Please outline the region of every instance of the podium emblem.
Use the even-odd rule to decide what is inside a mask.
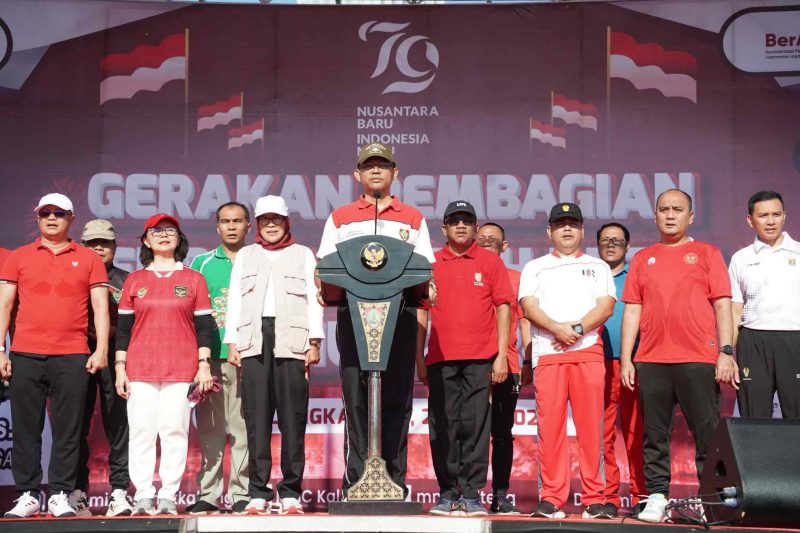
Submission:
[[[383,245],[377,242],[369,242],[361,249],[361,263],[367,268],[371,270],[378,270],[384,267],[388,259],[388,255],[387,251]]]

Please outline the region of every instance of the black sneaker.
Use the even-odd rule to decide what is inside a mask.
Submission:
[[[497,514],[520,514],[520,512],[511,502],[506,495],[501,495],[499,496],[495,496],[490,507],[490,512]]]
[[[555,519],[563,519],[567,517],[564,511],[554,504],[546,500],[541,500],[536,509],[531,515],[533,517]]]
[[[245,500],[241,500],[234,503],[232,507],[232,512],[236,514],[242,514],[245,512],[245,508],[246,508],[249,501]]]
[[[217,513],[220,509],[215,505],[203,500],[198,500],[197,502],[190,506],[186,508],[186,513],[194,515],[200,515],[212,513]]]
[[[582,514],[582,518],[587,519],[604,519],[608,518],[606,511],[606,504],[597,503],[586,506]]]
[[[614,519],[618,518],[619,514],[619,508],[615,504],[611,503],[605,503],[605,512],[606,516],[610,519]]]

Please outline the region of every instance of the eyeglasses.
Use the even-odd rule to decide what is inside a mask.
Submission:
[[[457,214],[446,217],[444,221],[445,225],[453,227],[457,226],[463,222],[466,226],[476,225],[476,218],[470,215],[466,214]]]
[[[271,225],[279,225],[283,223],[285,219],[285,217],[281,215],[275,215],[270,217],[262,215],[263,216],[258,217],[258,224],[263,227]]]
[[[38,212],[38,218],[49,218],[52,214],[57,218],[64,218],[68,215],[68,211],[60,209],[51,210],[47,209],[43,209]]]
[[[362,171],[366,171],[370,170],[374,168],[378,168],[380,170],[390,170],[394,168],[393,164],[389,162],[375,162],[373,163],[362,163],[358,168]]]
[[[157,227],[149,228],[148,231],[149,234],[155,237],[158,237],[162,235],[173,236],[178,234],[178,229],[174,227],[170,226],[171,227],[163,227],[165,228]]]
[[[627,241],[625,239],[613,238],[604,238],[599,241],[600,246],[613,246],[615,247],[620,246],[620,247],[625,245]]]
[[[487,243],[491,245],[493,245],[502,244],[503,240],[495,237],[487,237],[479,236],[477,240],[479,244],[483,244]]]

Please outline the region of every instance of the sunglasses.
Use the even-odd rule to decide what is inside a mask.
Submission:
[[[259,226],[264,227],[271,225],[279,225],[283,223],[285,219],[285,217],[281,215],[275,215],[270,217],[263,215],[257,218],[257,223],[258,221]]]
[[[65,210],[59,209],[52,210],[48,209],[43,209],[38,212],[38,218],[49,218],[52,214],[57,218],[65,218],[69,212]]]
[[[476,218],[470,215],[466,214],[458,214],[456,215],[448,216],[444,221],[445,225],[453,227],[457,226],[463,222],[466,226],[476,225]]]

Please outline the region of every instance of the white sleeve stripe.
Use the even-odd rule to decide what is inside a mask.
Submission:
[[[194,315],[197,316],[208,315],[212,314],[212,310],[210,309],[202,309],[204,310],[200,310],[194,311]]]
[[[126,315],[130,315],[134,314],[134,310],[120,309],[118,310],[118,314]]]

